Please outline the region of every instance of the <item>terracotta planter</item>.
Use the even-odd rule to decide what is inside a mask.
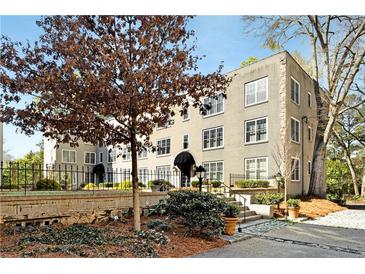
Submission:
[[[235,233],[236,227],[237,221],[238,223],[239,218],[235,217],[224,217],[225,225],[225,234],[228,235],[234,235]]]
[[[300,207],[288,207],[288,211],[289,217],[294,218],[298,218],[299,216]]]

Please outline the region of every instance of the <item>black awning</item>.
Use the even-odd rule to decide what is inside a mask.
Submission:
[[[95,166],[94,165],[93,172],[95,174],[104,174],[105,172],[105,168],[103,164],[99,164]]]
[[[187,151],[183,151],[176,156],[174,161],[174,165],[180,168],[180,167],[185,166],[189,166],[195,165],[195,161],[193,156],[188,152]]]

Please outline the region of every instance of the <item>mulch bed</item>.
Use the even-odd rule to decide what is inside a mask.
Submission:
[[[196,235],[187,235],[187,231],[185,227],[175,222],[170,222],[171,230],[164,232],[159,232],[148,229],[146,224],[153,219],[163,219],[163,217],[142,217],[142,233],[136,234],[133,230],[133,223],[131,218],[120,221],[107,221],[102,223],[94,224],[75,225],[66,227],[61,225],[55,225],[51,227],[45,227],[41,228],[31,227],[15,230],[14,226],[8,226],[2,225],[0,228],[0,257],[5,257],[7,258],[18,257],[55,258],[62,257],[94,257],[123,258],[152,257],[171,258],[186,257],[228,244],[228,242],[220,238],[214,238],[210,239],[202,238]]]
[[[302,199],[301,197],[300,208],[300,217],[307,217],[310,219],[316,219],[320,217],[322,217],[334,212],[345,210],[347,210],[347,208],[339,205],[326,199],[313,198],[303,197]],[[285,212],[286,207],[285,203],[281,203],[283,204],[280,204],[280,210],[279,212],[276,208],[274,211],[275,217],[283,217],[285,214],[284,210]]]

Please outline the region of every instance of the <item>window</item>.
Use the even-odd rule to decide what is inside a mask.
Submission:
[[[186,134],[184,135],[183,136],[183,149],[185,150],[189,148],[189,136],[190,135]]]
[[[62,162],[65,163],[76,163],[76,151],[74,150],[62,150]]]
[[[171,125],[175,124],[174,123],[174,120],[169,120],[164,123],[157,126],[157,130],[159,130],[171,127]]]
[[[244,88],[245,94],[245,106],[249,106],[264,102],[268,100],[268,77],[267,77],[248,83],[246,83]]]
[[[296,118],[291,118],[291,140],[298,143],[300,142],[300,124],[299,120],[295,119]]]
[[[203,130],[203,149],[209,149],[218,148],[222,148],[223,146],[223,127],[218,127],[216,128],[215,128]]]
[[[156,174],[158,179],[162,179],[170,181],[169,180],[171,175],[170,166],[168,165],[164,166],[157,166],[156,169]]]
[[[189,113],[188,109],[184,109],[183,112],[183,121],[187,121],[189,118]]]
[[[203,162],[203,166],[206,171],[206,178],[210,180],[210,181],[214,180],[223,181],[223,161],[218,161],[214,162]]]
[[[300,163],[298,158],[292,158],[291,163],[291,180],[294,181],[299,181],[300,179]]]
[[[245,159],[245,178],[248,179],[267,179],[268,177],[268,158],[266,157],[261,157],[259,158],[253,158]]]
[[[210,107],[205,111],[207,112],[203,114],[203,117],[211,116],[212,115],[219,114],[224,112],[224,99],[223,95],[218,95],[217,98],[212,98],[208,97],[204,98],[203,103],[205,105]]]
[[[146,186],[149,180],[149,173],[147,168],[139,168],[138,171],[138,180],[139,182],[143,182]]]
[[[96,153],[92,152],[85,152],[84,157],[84,163],[87,164],[96,164]]]
[[[138,158],[141,159],[146,159],[147,157],[147,150],[146,148],[142,148],[138,153]]]
[[[126,145],[123,149],[123,160],[128,161],[132,160],[131,159],[131,149],[129,145],[127,147]]]
[[[108,163],[111,163],[116,161],[116,151],[115,149],[111,149],[110,151],[109,149],[108,156]]]
[[[294,79],[295,78],[291,78],[291,100],[295,102],[295,103],[299,105],[300,103],[300,86],[299,82]]]
[[[312,174],[311,173],[311,161],[308,161],[308,175]]]
[[[308,141],[310,141],[311,143],[312,139],[312,128],[308,126]]]
[[[103,154],[101,151],[99,154],[99,163],[102,163],[103,161]]]
[[[307,99],[308,107],[310,107],[311,109],[312,105],[311,94],[312,93],[308,92]]]
[[[264,118],[263,118],[247,121],[245,123],[245,142],[246,144],[266,141],[268,140],[267,131],[267,117]]]
[[[157,141],[157,154],[158,156],[162,155],[166,155],[170,154],[171,143],[170,138],[166,138]]]

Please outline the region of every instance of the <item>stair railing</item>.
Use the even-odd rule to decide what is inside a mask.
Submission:
[[[244,208],[243,212],[244,214],[243,219],[243,223],[246,223],[246,200],[248,199],[241,194],[239,193],[234,193],[234,191],[231,187],[226,185],[223,182],[220,187],[223,187],[223,194],[224,194],[228,193],[230,197],[232,195],[230,194],[237,195],[238,195],[241,199],[239,201],[242,203],[242,201],[241,200],[242,198],[243,200],[243,204]],[[240,225],[241,222],[239,222],[239,225],[238,232],[242,232]]]

